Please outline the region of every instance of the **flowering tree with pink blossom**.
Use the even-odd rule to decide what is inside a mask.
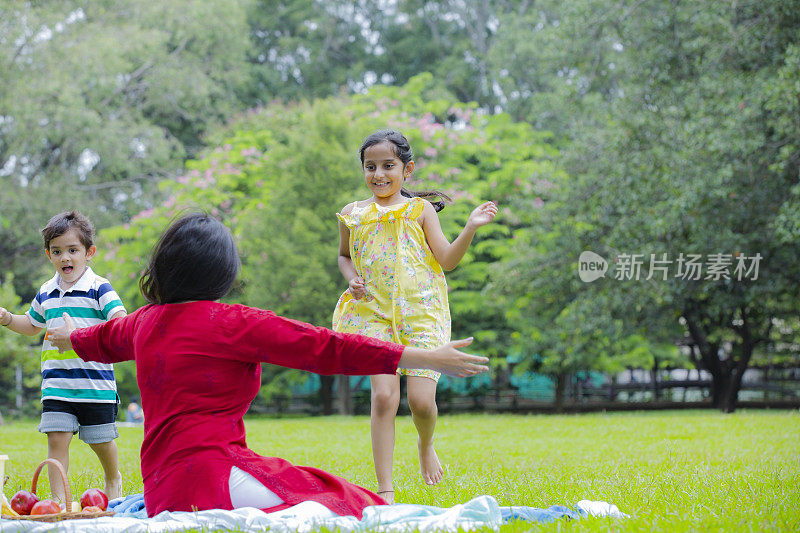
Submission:
[[[402,87],[374,86],[368,94],[317,100],[289,105],[275,104],[246,113],[210,139],[211,149],[187,163],[183,176],[162,185],[163,201],[159,206],[139,213],[130,223],[101,232],[103,255],[97,267],[115,279],[117,289],[131,308],[143,303],[136,284],[151,248],[170,219],[187,210],[204,209],[230,226],[238,240],[243,263],[240,281],[228,299],[260,307],[315,324],[329,326],[336,299],[347,286],[337,268],[338,231],[335,213],[352,200],[366,197],[357,150],[363,138],[377,128],[395,128],[406,134],[414,151],[417,170],[407,186],[412,189],[441,189],[454,199],[439,216],[446,235],[453,240],[477,203],[495,199],[502,209],[496,221],[478,234],[459,267],[448,275],[454,338],[471,334],[476,337],[475,351],[491,355],[502,366],[509,333],[502,299],[488,288],[491,265],[509,254],[511,240],[530,223],[529,210],[517,208],[520,197],[544,198],[557,170],[552,162],[558,153],[549,143],[549,136],[505,116],[480,114],[473,105],[457,104],[430,75],[419,75]],[[300,374],[292,371],[270,369],[264,376],[271,384],[264,392],[282,390]],[[330,395],[323,394],[323,410],[331,411]]]

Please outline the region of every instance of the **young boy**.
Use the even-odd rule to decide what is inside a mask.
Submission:
[[[60,355],[45,335],[42,350],[42,416],[38,430],[48,436],[48,457],[59,460],[67,470],[69,463],[69,445],[74,434],[89,445],[98,457],[104,471],[106,493],[110,500],[121,495],[122,481],[118,466],[117,448],[114,440],[119,436],[115,423],[118,399],[112,365],[82,361],[73,350]],[[0,325],[20,334],[31,336],[64,324],[63,314],[67,313],[76,324],[86,327],[124,316],[126,312],[119,297],[107,280],[95,274],[87,264],[97,251],[93,242],[94,230],[89,219],[77,212],[71,211],[54,216],[42,231],[46,255],[55,268],[55,276],[43,284],[25,315],[15,315],[0,306]],[[66,499],[61,486],[52,483],[52,495],[63,503]],[[57,479],[58,473],[51,466],[50,479]]]

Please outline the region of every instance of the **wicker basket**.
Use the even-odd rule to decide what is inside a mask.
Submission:
[[[73,519],[89,519],[114,515],[114,511],[106,511],[97,513],[85,512],[82,511],[78,512],[65,511],[60,513],[37,515],[26,515],[16,516],[2,515],[2,519],[19,520],[30,520],[48,522],[54,522]],[[41,462],[33,475],[32,482],[31,492],[36,494],[37,484],[39,475],[44,465],[49,464],[53,465],[59,473],[60,480],[63,485],[65,496],[65,503],[66,509],[71,509],[72,505],[72,497],[66,473],[63,466],[58,460],[49,458]],[[51,479],[51,484],[59,481]]]

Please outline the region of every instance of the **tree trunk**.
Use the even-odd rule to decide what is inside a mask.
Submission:
[[[660,385],[658,379],[658,366],[659,362],[657,358],[654,358],[653,366],[651,372],[651,377],[653,388],[654,396],[654,400],[657,401],[661,399],[661,392]]]
[[[566,381],[567,373],[560,373],[555,375],[556,380],[554,404],[556,413],[563,413],[564,397],[564,393],[566,386]]]
[[[727,413],[731,413],[735,411],[738,398],[738,394],[741,388],[743,376],[748,367],[755,347],[755,343],[750,326],[750,321],[744,309],[742,309],[742,325],[735,328],[742,340],[740,347],[740,357],[732,366],[728,389],[725,395],[722,410]]]
[[[617,391],[616,392],[617,376],[613,374],[610,379],[610,383],[608,387],[608,401],[613,403],[616,399]]]
[[[333,414],[333,385],[335,377],[333,376],[320,376],[320,383],[319,398],[323,415],[329,415]]]
[[[350,382],[350,377],[343,375],[338,377],[338,391],[339,407],[338,411],[340,415],[353,415],[353,406]]]
[[[724,392],[727,388],[728,374],[723,368],[723,364],[718,355],[720,346],[718,342],[710,342],[704,332],[700,329],[700,325],[691,318],[688,313],[684,313],[684,318],[688,329],[692,338],[693,343],[700,355],[698,370],[707,370],[712,376],[712,404],[714,408],[722,409],[722,400]]]
[[[724,410],[724,400],[727,396],[730,385],[730,376],[728,372],[722,372],[720,368],[720,371],[711,371],[712,377],[712,404],[714,408]]]
[[[719,342],[710,342],[697,323],[684,313],[686,325],[700,353],[702,364],[712,375],[712,405],[723,412],[730,413],[735,411],[744,372],[747,368],[756,344],[752,334],[750,322],[746,309],[740,309],[742,324],[733,328],[740,337],[742,342],[738,345],[739,357],[735,359],[735,351],[726,359],[721,359],[719,354],[720,346]]]
[[[724,413],[733,413],[736,409],[738,398],[738,393],[741,387],[741,378],[737,376],[732,376],[728,382],[728,387],[723,396],[720,408]]]

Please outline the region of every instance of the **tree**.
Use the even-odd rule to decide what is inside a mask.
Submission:
[[[734,410],[742,377],[756,350],[768,350],[773,324],[797,314],[798,281],[790,259],[797,255],[796,242],[780,242],[775,218],[784,205],[797,178],[794,150],[775,140],[775,125],[787,122],[769,108],[785,110],[769,91],[791,65],[798,18],[795,2],[697,7],[676,3],[640,2],[631,7],[591,0],[572,3],[558,12],[550,31],[548,52],[526,48],[550,75],[543,87],[555,95],[573,90],[585,119],[555,120],[564,138],[562,165],[570,178],[559,184],[565,194],[555,207],[557,237],[574,233],[575,242],[557,244],[555,249],[538,251],[564,267],[575,268],[580,250],[591,250],[611,259],[638,253],[646,259],[667,257],[676,262],[682,254],[699,254],[707,261],[713,256],[729,265],[725,275],[686,279],[671,271],[668,278],[651,282],[604,279],[591,286],[597,301],[612,305],[595,311],[628,324],[645,325],[645,333],[663,338],[678,318],[696,352],[696,365],[713,374],[713,405],[728,412]],[[745,279],[734,268],[745,259],[750,268],[758,253],[762,259],[757,279]],[[587,44],[568,30],[577,27],[591,27],[591,32],[578,35],[591,41],[602,35],[600,50],[586,55]],[[625,74],[604,79],[596,75],[612,72],[611,63],[625,65]],[[563,310],[576,295],[574,288],[564,291]],[[566,51],[552,59],[546,55],[554,50]],[[604,47],[609,46],[617,55],[610,59]],[[529,112],[541,112],[542,106],[531,105]]]
[[[582,371],[598,371],[616,374],[629,367],[658,368],[678,360],[678,351],[672,343],[681,334],[677,322],[664,321],[665,309],[652,294],[640,294],[610,285],[610,280],[597,280],[590,284],[578,278],[577,259],[587,245],[585,234],[592,226],[569,212],[568,202],[573,200],[570,177],[562,172],[552,173],[548,186],[540,191],[543,198],[518,198],[515,212],[529,212],[529,223],[514,233],[510,252],[495,266],[492,286],[505,295],[506,312],[512,332],[512,351],[524,355],[514,370],[519,373],[533,371],[550,376],[554,384],[554,405],[557,412],[563,411],[566,386],[571,376]],[[590,249],[597,250],[595,242]]]
[[[33,294],[43,271],[33,266],[41,264],[41,242],[34,228],[41,228],[57,209],[80,208],[100,227],[124,221],[154,201],[157,183],[182,168],[185,157],[199,149],[207,129],[243,107],[238,96],[248,79],[246,55],[249,46],[245,13],[240,2],[201,2],[189,1],[154,3],[69,0],[56,5],[18,1],[6,2],[0,10],[0,68],[3,86],[0,96],[0,230],[1,272],[14,272],[18,292],[25,297]]]
[[[293,101],[305,98],[324,97],[336,94],[344,88],[364,90],[363,77],[371,54],[370,23],[377,8],[366,2],[322,2],[260,0],[252,3],[248,9],[252,50],[250,54],[253,76],[251,101],[267,103],[276,98]]]
[[[800,44],[795,43],[786,48],[784,63],[778,70],[777,75],[771,81],[764,103],[765,109],[769,117],[769,123],[772,127],[771,142],[779,148],[778,157],[773,166],[774,171],[785,175],[790,179],[798,177],[800,165],[800,124],[796,118],[800,113],[800,88],[796,82],[800,75]],[[777,232],[782,242],[790,243],[800,238],[800,184],[792,186],[790,199],[782,205],[776,221]]]
[[[395,2],[364,0],[346,3],[324,0],[311,3],[300,0],[285,2],[262,0],[253,4],[249,12],[253,45],[252,59],[255,75],[254,98],[264,102],[273,97],[292,100],[328,96],[342,91],[362,93],[375,84],[402,86],[421,72],[430,72],[461,102],[474,102],[491,113],[504,102],[497,92],[499,75],[490,66],[488,53],[500,32],[499,18],[504,15],[519,16],[530,10],[530,2],[512,0],[484,2],[402,0]]]
[[[474,8],[461,2],[419,2],[415,0],[391,3],[362,0],[354,3],[253,0],[151,3],[70,0],[54,6],[13,0],[0,7],[0,67],[3,89],[0,96],[0,180],[4,193],[0,199],[0,251],[5,260],[0,271],[14,272],[17,291],[25,297],[33,294],[44,271],[31,265],[41,265],[38,236],[30,229],[42,227],[54,212],[44,198],[59,198],[64,208],[79,207],[101,228],[129,221],[136,213],[160,203],[159,182],[176,177],[185,161],[201,151],[211,130],[237,112],[281,98],[287,101],[365,91],[375,83],[403,85],[421,71],[431,71],[456,100],[473,101],[494,113],[496,77],[484,56],[496,36],[499,13],[525,13],[529,2],[504,1]]]
[[[237,236],[243,261],[241,282],[230,299],[269,309],[290,317],[328,327],[336,301],[346,285],[337,268],[338,230],[334,214],[352,200],[367,197],[356,151],[362,139],[377,127],[396,127],[407,135],[416,154],[416,176],[409,188],[442,188],[456,199],[440,215],[445,233],[453,239],[476,204],[489,197],[508,207],[510,199],[533,191],[526,177],[535,175],[546,181],[556,153],[547,143],[548,137],[502,115],[488,116],[474,112],[474,106],[454,104],[452,97],[428,73],[412,79],[403,87],[374,86],[367,94],[321,99],[287,106],[275,104],[242,116],[210,141],[215,145],[201,158],[188,162],[185,174],[163,188],[167,201],[158,208],[141,213],[127,226],[119,226],[100,232],[107,254],[96,262],[118,282],[117,291],[128,301],[137,301],[135,282],[151,246],[171,216],[189,207],[207,209],[227,223]],[[490,300],[481,292],[490,277],[487,265],[510,251],[508,238],[524,219],[509,212],[478,234],[459,268],[447,276],[452,289],[453,337],[476,333],[475,351],[495,356],[504,355],[506,324],[498,295]],[[265,394],[284,392],[297,372],[270,368],[265,371]],[[323,395],[322,402],[326,409],[332,408],[332,397]]]
[[[41,347],[40,338],[28,337],[17,334],[5,329],[0,334],[0,426],[3,419],[1,412],[11,410],[19,414],[30,414],[35,412],[37,401],[33,400],[41,382],[41,376],[39,369]],[[13,284],[13,274],[8,274],[5,282],[0,283],[0,305],[17,314],[24,312],[21,300],[14,291]]]

